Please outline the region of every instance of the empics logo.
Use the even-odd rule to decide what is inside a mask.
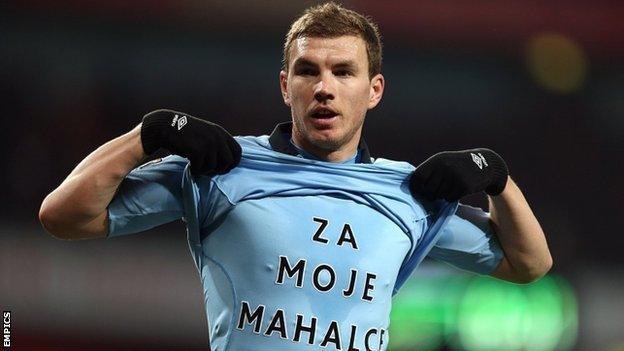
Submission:
[[[10,348],[11,346],[11,339],[10,335],[11,323],[11,312],[9,311],[3,311],[3,347],[6,348]]]

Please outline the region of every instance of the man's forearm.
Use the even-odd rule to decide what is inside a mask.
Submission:
[[[106,209],[123,179],[140,161],[145,155],[141,144],[140,125],[131,131],[104,144],[84,159],[57,188],[44,199],[39,213],[40,219],[45,228],[56,236],[67,239],[105,236],[108,230]]]
[[[509,177],[505,189],[499,196],[489,196],[491,218],[505,255],[505,259],[493,275],[503,279],[519,282],[529,282],[537,279],[547,273],[552,265],[552,260],[543,231],[521,191]]]

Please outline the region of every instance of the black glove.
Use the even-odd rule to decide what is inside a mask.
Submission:
[[[499,155],[491,150],[482,148],[467,150],[442,152],[432,156],[416,168],[410,178],[410,189],[413,194],[421,194],[430,199],[437,199],[442,198],[448,201],[455,201],[465,196],[483,191],[490,195],[499,195],[504,189],[507,181],[508,173],[507,165]]]
[[[187,158],[190,162],[191,174],[196,175],[204,174],[210,175],[227,173],[239,163],[241,156],[241,147],[229,133],[219,125],[196,118],[184,113],[163,109],[150,112],[144,116],[141,131],[141,139],[144,151],[148,155],[153,153],[162,147],[174,154]]]

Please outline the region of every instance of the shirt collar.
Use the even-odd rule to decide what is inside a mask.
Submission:
[[[273,150],[294,156],[299,155],[299,152],[294,145],[290,142],[292,135],[292,122],[285,122],[277,125],[269,137],[269,142]],[[368,147],[361,137],[358,147],[358,153],[360,156],[357,163],[371,163],[370,153]]]

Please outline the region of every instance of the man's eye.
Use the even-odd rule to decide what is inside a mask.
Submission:
[[[334,73],[337,76],[351,76],[352,74],[352,72],[348,70],[339,70]]]
[[[303,68],[299,69],[295,72],[299,75],[309,76],[312,75],[316,75],[316,71],[314,69],[308,68]]]

